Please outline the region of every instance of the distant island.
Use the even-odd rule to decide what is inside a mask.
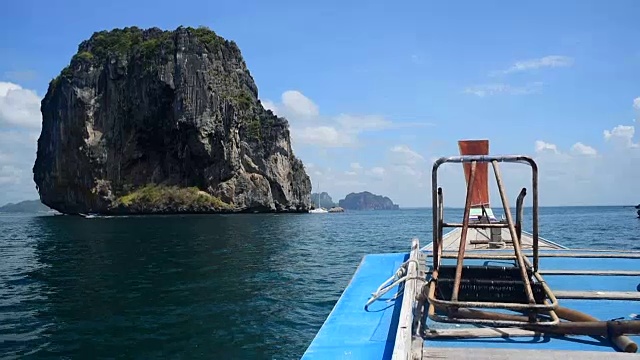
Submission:
[[[393,203],[391,199],[387,197],[373,194],[367,191],[349,194],[343,199],[339,201],[339,206],[347,210],[399,210],[399,205]]]
[[[50,212],[53,210],[43,204],[40,200],[27,200],[16,203],[9,203],[3,206],[0,206],[0,213],[31,213]]]
[[[311,199],[312,207],[315,208],[319,206],[328,209],[332,208],[337,206],[337,204],[333,202],[332,198],[327,192],[324,192],[320,193],[312,193],[311,195]]]

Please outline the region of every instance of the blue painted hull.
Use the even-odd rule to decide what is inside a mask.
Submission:
[[[370,306],[369,311],[364,311],[364,306],[374,290],[385,280],[395,273],[399,266],[408,258],[408,254],[376,254],[365,256],[360,264],[353,277],[302,358],[306,360],[317,359],[390,359],[395,340],[396,327],[401,305],[401,297],[389,303],[383,300],[393,297],[395,289],[391,291],[384,297]]]
[[[384,300],[394,297],[395,288],[381,299],[370,305],[367,312],[363,306],[378,286],[395,273],[398,268],[409,256],[405,253],[366,255],[339,300],[301,359],[390,359],[393,350],[402,297],[389,302]],[[485,348],[550,350],[600,351],[604,353],[617,351],[609,341],[587,336],[545,336],[540,337],[483,338],[465,339],[429,339],[424,341],[424,347]],[[580,291],[639,291],[640,279],[636,276],[553,275],[548,274],[543,276],[553,291],[567,290]],[[559,299],[560,305],[588,314],[602,320],[619,319],[632,320],[640,311],[640,302],[628,300],[591,300]],[[568,270],[620,270],[640,271],[640,259],[552,257],[541,257],[539,269]],[[456,328],[454,324],[435,323],[429,320],[426,325],[437,329]],[[466,259],[464,264],[477,265],[487,264],[487,260]],[[443,264],[455,264],[455,259],[443,259]],[[640,336],[630,336],[636,343],[640,343]],[[492,265],[497,262],[510,264],[514,262],[491,260]],[[570,254],[568,250],[555,251]],[[466,328],[470,325],[459,325]]]

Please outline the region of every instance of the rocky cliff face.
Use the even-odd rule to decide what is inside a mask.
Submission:
[[[80,44],[78,52],[58,77],[51,82],[41,105],[43,122],[34,169],[34,178],[43,204],[62,212],[129,213],[235,211],[307,211],[310,206],[311,185],[302,163],[292,152],[287,121],[264,109],[258,98],[258,91],[236,44],[220,37],[210,30],[179,27],[176,31],[130,28],[99,32]]]
[[[339,206],[345,209],[352,210],[398,210],[399,206],[393,203],[390,198],[378,195],[365,191],[366,192],[354,193],[350,193],[343,199],[339,201]]]

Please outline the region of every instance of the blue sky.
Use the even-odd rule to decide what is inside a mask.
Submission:
[[[219,34],[238,43],[265,104],[290,120],[295,152],[304,161],[314,184],[338,199],[352,191],[367,190],[387,195],[402,206],[428,206],[430,167],[433,157],[456,154],[458,138],[490,138],[493,153],[523,153],[535,156],[541,166],[541,197],[545,204],[631,204],[640,201],[640,186],[635,179],[640,165],[634,119],[640,115],[640,86],[640,28],[637,24],[640,1],[540,1],[531,3],[496,1],[407,1],[400,3],[384,1],[261,2],[161,1],[28,1],[4,3],[0,23],[0,183],[0,203],[37,197],[30,174],[40,118],[36,100],[45,94],[48,82],[69,62],[79,43],[96,31],[134,25],[144,27],[208,26]],[[462,202],[458,168],[443,174],[442,180],[454,187],[449,197],[454,205]],[[518,186],[512,185],[509,192],[516,194]]]

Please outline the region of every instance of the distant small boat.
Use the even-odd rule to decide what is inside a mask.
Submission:
[[[309,212],[309,213],[314,214],[322,214],[330,212],[326,209],[320,206],[320,193],[318,189],[318,207],[314,209],[310,209]],[[318,188],[319,190],[319,187]]]
[[[422,248],[418,239],[412,239],[410,252],[367,254],[301,359],[493,359],[601,359],[636,358],[636,353],[640,339],[640,323],[636,314],[640,298],[640,252],[625,250],[570,249],[538,236],[538,174],[536,162],[530,157],[518,155],[488,156],[488,141],[459,141],[461,156],[439,158],[433,163],[432,201],[433,241]],[[532,171],[532,234],[522,229],[526,189],[522,189],[516,201],[515,221],[512,217],[498,165],[502,162],[530,164]],[[437,168],[444,163],[463,163],[467,186],[464,214],[460,223],[444,221],[443,189],[438,186]],[[488,163],[493,167],[506,220],[498,220],[491,211],[487,180]],[[454,228],[445,234],[445,228]]]
[[[309,210],[309,213],[315,214],[328,213],[328,210],[327,210],[323,208],[315,208],[317,209],[313,209]]]
[[[93,214],[91,213],[87,214],[83,213],[79,213],[79,215],[85,218],[95,218],[99,216],[98,214]]]

